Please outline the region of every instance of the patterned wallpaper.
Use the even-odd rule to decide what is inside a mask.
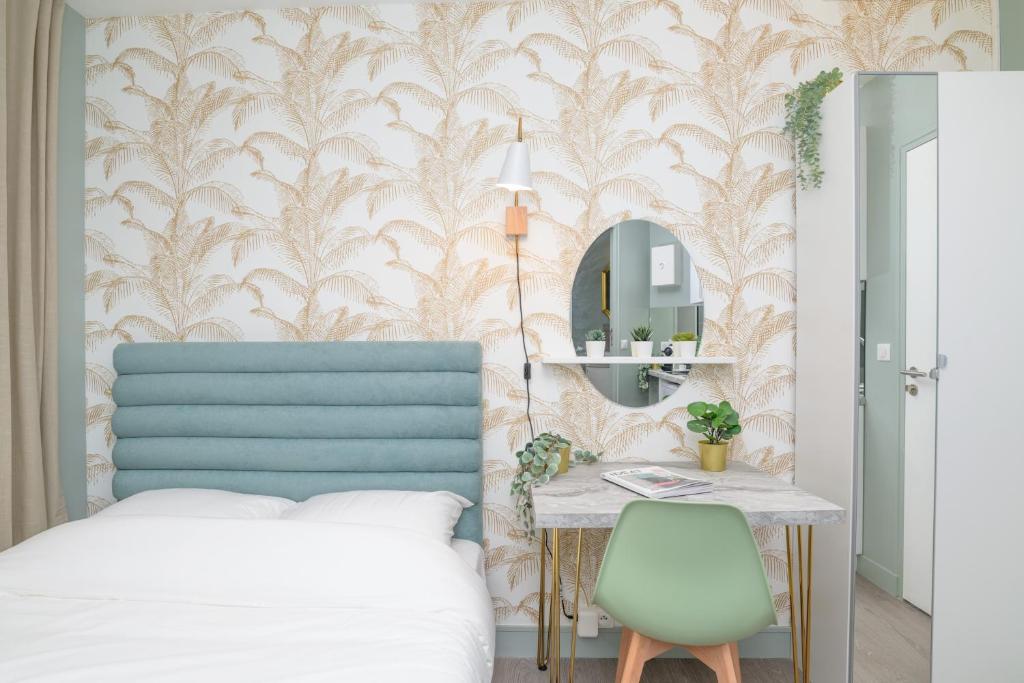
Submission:
[[[626,217],[650,219],[673,230],[693,253],[707,298],[705,352],[738,356],[735,368],[703,369],[671,399],[646,409],[621,409],[594,391],[577,369],[535,366],[533,415],[538,429],[560,431],[577,445],[619,460],[694,458],[696,438],[684,431],[684,405],[697,398],[731,399],[743,417],[744,434],[734,442],[733,456],[784,478],[793,472],[794,299],[793,180],[790,145],[780,131],[784,93],[822,68],[894,70],[992,68],[992,17],[988,0],[895,0],[532,0],[441,5],[397,4],[96,20],[89,25],[87,75],[87,354],[89,506],[92,512],[111,502],[111,349],[120,341],[222,340],[469,339],[484,344],[486,544],[489,581],[500,623],[521,623],[535,615],[537,552],[517,525],[508,492],[514,449],[526,439],[512,244],[503,236],[503,207],[511,201],[493,182],[520,113],[532,151],[536,191],[527,196],[532,230],[523,243],[525,327],[531,354],[569,353],[569,297],[576,264],[598,233]],[[781,613],[788,609],[780,529],[756,529]],[[590,533],[583,574],[590,587],[604,535]]]

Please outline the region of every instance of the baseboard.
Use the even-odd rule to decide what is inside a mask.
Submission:
[[[868,558],[863,555],[857,556],[857,573],[864,578],[884,591],[895,597],[900,597],[900,593],[899,578],[897,574]]]
[[[742,658],[773,659],[791,659],[789,627],[773,626],[740,642],[740,653]],[[498,625],[497,629],[496,656],[503,658],[532,658],[536,656],[537,636],[536,627],[523,625]],[[597,638],[577,638],[577,658],[617,658],[621,629],[601,629]],[[569,653],[571,633],[569,626],[563,626],[561,634],[561,652],[564,658]],[[660,656],[667,658],[690,658],[690,654],[682,649],[676,648]]]

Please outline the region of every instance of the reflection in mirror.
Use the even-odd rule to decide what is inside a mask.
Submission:
[[[860,274],[861,286],[861,337],[864,350],[860,385],[855,552],[856,558],[853,681],[892,680],[924,683],[930,680],[931,606],[933,553],[936,382],[925,374],[913,375],[917,368],[930,368],[936,356],[937,304],[937,78],[934,74],[906,75],[859,75],[856,80],[861,143],[858,149]]]
[[[664,227],[644,220],[628,220],[609,228],[593,242],[580,262],[573,284],[571,322],[573,344],[579,355],[587,354],[587,341],[602,332],[605,339],[603,353],[607,356],[666,356],[666,363],[609,364],[596,359],[583,367],[592,384],[606,397],[622,405],[635,407],[651,405],[672,394],[687,378],[690,366],[685,363],[670,363],[668,359],[692,357],[697,353],[695,342],[671,341],[674,335],[700,337],[703,320],[702,291],[689,254],[680,241]],[[634,330],[650,327],[651,350],[634,343]]]

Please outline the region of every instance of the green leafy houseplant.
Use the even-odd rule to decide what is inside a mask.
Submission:
[[[543,433],[538,435],[515,454],[519,465],[511,484],[510,492],[515,498],[515,507],[518,517],[527,530],[532,536],[534,528],[533,504],[531,491],[534,486],[545,484],[557,473],[561,459],[560,451],[564,446],[568,446],[569,442],[559,435],[552,433]]]
[[[639,365],[637,371],[636,375],[638,390],[641,392],[645,392],[649,390],[649,379],[650,365]]]
[[[585,335],[585,344],[587,357],[600,357],[604,355],[605,349],[605,344],[606,336],[604,330],[600,329],[595,329],[588,331]]]
[[[678,332],[672,335],[672,356],[679,358],[689,357],[697,355],[698,345],[699,340],[695,333],[689,332]]]
[[[631,333],[632,339],[635,341],[650,341],[653,335],[651,327],[644,325],[634,327]]]
[[[653,334],[651,327],[647,325],[640,325],[631,330],[632,341],[630,345],[631,349],[631,355],[634,357],[648,357],[652,356],[653,350],[653,342],[651,341]]]
[[[563,452],[567,452],[571,446],[570,442],[559,434],[546,432],[538,435],[515,454],[519,465],[511,484],[511,493],[515,498],[515,507],[518,518],[531,536],[534,534],[534,518],[532,492],[534,486],[545,484],[559,472]],[[576,450],[568,464],[589,463],[597,462],[603,453],[595,454],[588,450]]]
[[[742,431],[739,421],[739,415],[727,400],[717,404],[698,401],[688,404],[687,411],[693,417],[687,423],[687,429],[702,435],[706,438],[698,443],[699,447],[701,469],[708,471],[725,471],[728,457],[728,442]]]
[[[594,453],[589,450],[582,449],[578,449],[573,452],[573,460],[572,465],[581,464],[592,464],[597,462],[602,456],[603,452]]]
[[[822,71],[813,79],[802,83],[792,92],[785,95],[786,118],[784,131],[793,138],[795,149],[797,175],[802,189],[820,188],[824,174],[820,166],[821,116],[820,108],[825,96],[841,84],[843,79],[842,71],[835,67],[831,72]]]
[[[687,428],[691,431],[704,435],[709,444],[713,445],[720,444],[731,439],[742,431],[739,421],[739,415],[727,400],[717,404],[699,401],[688,404],[687,409],[688,413],[694,418],[688,421]]]

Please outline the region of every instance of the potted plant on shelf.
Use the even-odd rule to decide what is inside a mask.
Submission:
[[[632,339],[631,346],[631,355],[634,357],[651,357],[653,352],[652,330],[649,325],[642,325],[634,328],[631,332]]]
[[[585,336],[586,355],[589,357],[603,357],[605,352],[605,346],[606,336],[604,331],[600,329],[594,329],[587,332]]]
[[[701,470],[720,472],[726,469],[729,441],[742,431],[739,421],[739,416],[727,400],[717,404],[698,401],[689,404],[686,409],[693,418],[686,424],[689,430],[707,437],[699,441]]]
[[[696,357],[698,340],[697,336],[691,332],[678,332],[671,337],[672,345],[672,355],[675,357]]]

